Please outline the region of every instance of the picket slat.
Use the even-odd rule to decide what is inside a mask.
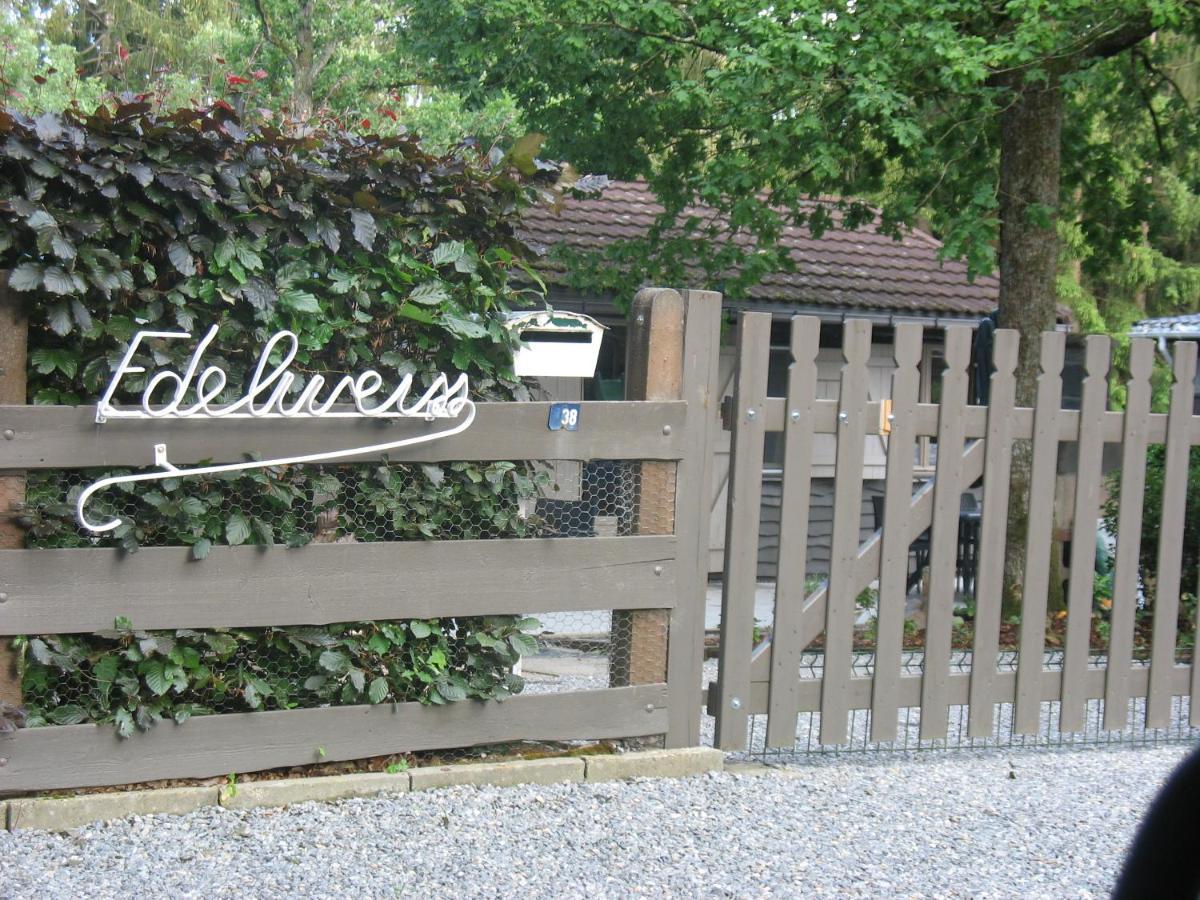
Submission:
[[[771,316],[765,313],[744,313],[740,318],[738,342],[738,371],[735,383],[734,406],[736,413],[731,444],[725,555],[720,634],[722,652],[718,680],[719,711],[716,718],[715,746],[731,751],[746,748],[748,716],[746,711],[750,680],[751,637],[753,632],[765,416]]]
[[[1134,339],[1130,344],[1129,367],[1131,376],[1127,384],[1117,531],[1116,558],[1112,586],[1104,713],[1104,729],[1119,730],[1127,725],[1130,694],[1130,675],[1138,594],[1138,575],[1146,477],[1147,423],[1151,399],[1150,377],[1153,369],[1154,345],[1150,339]]]
[[[1089,659],[1096,548],[1095,536],[1098,524],[1103,444],[1102,424],[1107,398],[1108,385],[1106,378],[1110,361],[1110,339],[1103,335],[1089,335],[1086,340],[1083,388],[1078,439],[1077,470],[1073,514],[1073,538],[1071,545],[1063,676],[1063,696],[1060,708],[1059,729],[1064,732],[1080,731],[1084,728],[1086,705],[1081,687]]]
[[[1146,708],[1146,728],[1165,728],[1170,722],[1172,694],[1169,684],[1169,672],[1174,666],[1177,632],[1177,619],[1180,599],[1183,533],[1187,494],[1190,443],[1188,433],[1192,414],[1197,355],[1197,343],[1179,340],[1174,346],[1174,381],[1171,390],[1166,442],[1156,582],[1154,590],[1150,685]],[[1200,701],[1193,695],[1192,706]]]
[[[865,320],[851,320],[844,325],[842,354],[845,362],[841,375],[839,398],[839,424],[835,468],[835,489],[828,596],[826,607],[825,647],[820,730],[819,740],[822,745],[846,743],[849,712],[847,694],[853,654],[853,630],[857,609],[856,600],[858,592],[854,583],[862,514],[862,482],[868,389],[867,366],[871,343],[871,323]]]
[[[894,359],[897,367],[892,380],[891,432],[888,439],[884,515],[881,538],[874,680],[872,691],[870,740],[891,742],[897,735],[898,700],[897,686],[901,673],[903,633],[907,602],[908,564],[910,545],[917,536],[909,527],[913,480],[915,435],[913,412],[918,399],[923,326],[916,324],[902,324],[897,327],[894,340]]]
[[[1000,329],[995,335],[993,354],[994,372],[990,380],[988,426],[977,576],[975,582],[975,610],[968,731],[971,738],[991,736],[994,722],[993,683],[996,676],[1001,614],[1012,452],[1012,412],[1015,400],[1015,369],[1017,362],[1018,332]]]
[[[946,328],[945,367],[941,382],[941,407],[939,419],[937,463],[934,480],[933,518],[920,728],[921,740],[934,740],[946,737],[948,707],[946,689],[949,670],[955,590],[962,469],[962,449],[964,445],[964,413],[967,403],[968,376],[967,371],[971,347],[971,330],[962,326]]]
[[[1031,475],[1029,485],[1025,555],[1025,569],[1022,581],[1017,688],[1014,713],[1014,731],[1019,734],[1035,734],[1040,728],[1041,696],[1037,687],[1044,669],[1045,630],[1050,567],[1053,503],[1059,442],[1062,392],[1062,372],[1065,355],[1065,334],[1052,332],[1041,335],[1039,363],[1040,367],[1035,404]]]
[[[819,348],[820,320],[814,317],[793,317],[791,325],[790,345],[792,361],[788,369],[787,404],[788,413],[784,434],[784,460],[779,541],[780,545],[772,636],[772,657],[766,740],[767,748],[791,746],[794,742],[799,705],[798,673],[803,645],[800,640],[801,613],[805,598],[812,450],[812,407],[816,397],[817,379],[816,356]]]

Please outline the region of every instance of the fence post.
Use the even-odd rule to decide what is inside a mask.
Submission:
[[[0,405],[23,405],[26,401],[26,379],[28,327],[20,296],[8,290],[8,272],[0,273]],[[25,473],[0,468],[0,549],[21,549],[24,545],[24,533],[14,520],[23,509],[25,497]],[[21,705],[21,685],[16,656],[8,639],[0,639],[0,702]],[[12,430],[0,421],[0,446],[16,437]],[[9,598],[0,593],[0,602],[7,602]]]
[[[625,396],[627,400],[677,400],[682,398],[684,321],[684,304],[679,292],[670,289],[646,288],[638,292],[631,307],[628,333]],[[610,685],[621,686],[667,681],[668,617],[665,610],[639,610],[635,611],[614,611],[610,648]],[[639,535],[673,534],[675,524],[675,463],[646,461],[641,464],[635,500],[635,531]]]

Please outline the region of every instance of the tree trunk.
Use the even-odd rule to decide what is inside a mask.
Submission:
[[[315,52],[311,16],[313,7],[307,2],[299,11],[296,38],[297,55],[293,63],[292,118],[299,123],[305,123],[313,116],[313,91],[315,79]]]
[[[999,327],[1016,329],[1021,336],[1016,376],[1016,398],[1019,406],[1033,406],[1039,369],[1039,334],[1055,326],[1058,243],[1056,224],[1059,201],[1063,96],[1056,76],[1047,81],[1016,86],[1012,104],[1001,115],[999,210],[1001,216]],[[1031,452],[1030,441],[1019,441],[1014,444],[1005,572],[1005,616],[1019,612],[1025,567]]]

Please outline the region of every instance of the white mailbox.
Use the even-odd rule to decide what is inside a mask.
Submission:
[[[518,335],[523,344],[514,352],[514,372],[519,377],[576,377],[591,378],[594,374],[605,327],[589,316],[566,311],[540,310],[529,312],[515,312],[508,315],[507,327]]]

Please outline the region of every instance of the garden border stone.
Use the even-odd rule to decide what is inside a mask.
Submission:
[[[8,800],[8,830],[37,829],[60,831],[92,823],[124,818],[128,816],[168,813],[181,814],[218,803],[218,788],[214,786],[201,786],[90,794],[67,797],[28,798]]]
[[[411,770],[413,790],[424,790],[461,785],[509,787],[521,784],[546,784],[583,781],[585,777],[585,764],[583,758],[558,757],[533,760],[505,761],[426,767]]]
[[[349,798],[374,796],[385,793],[407,793],[412,785],[408,770],[393,774],[374,772],[277,780],[258,781],[220,786],[219,805],[228,809],[247,809],[259,807],[281,807],[303,802],[318,801],[330,801]]]
[[[0,802],[0,823],[10,830],[39,829],[58,831],[135,815],[186,813],[210,805],[233,810],[283,806],[312,801],[318,802],[463,785],[506,787],[527,784],[545,784],[637,778],[681,777],[725,769],[724,754],[719,750],[699,747],[682,749],[639,751],[616,755],[515,760],[417,768],[393,774],[374,772],[242,783],[238,785],[179,787],[58,797],[19,798]]]

